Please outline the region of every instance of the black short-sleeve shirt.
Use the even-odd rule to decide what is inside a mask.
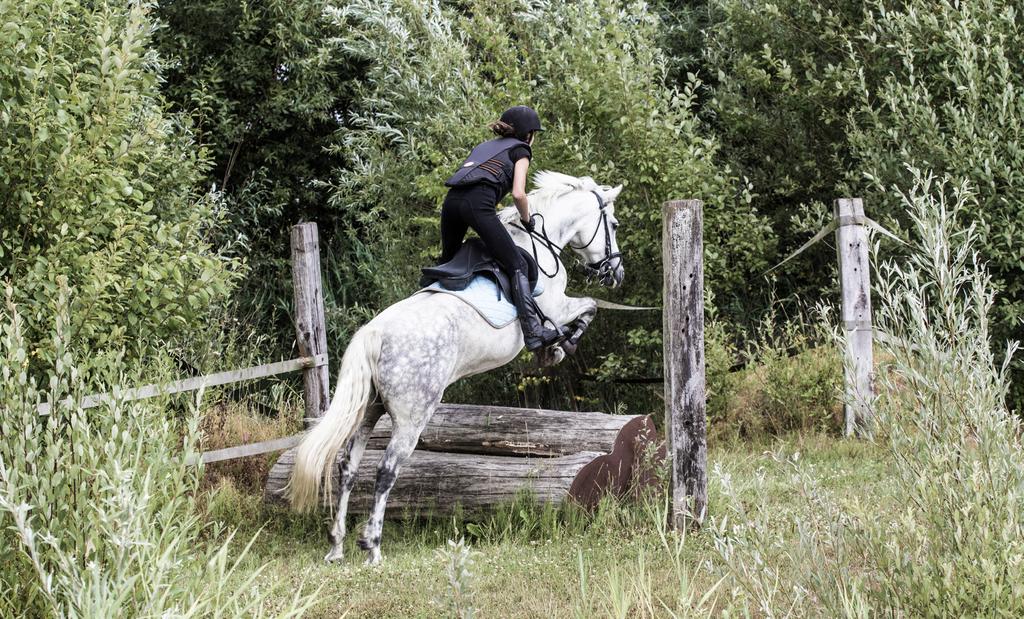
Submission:
[[[517,145],[510,149],[509,154],[510,160],[514,163],[525,157],[526,158],[531,158],[531,153],[529,148],[525,146],[521,145]]]

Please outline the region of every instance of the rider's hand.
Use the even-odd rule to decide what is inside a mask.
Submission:
[[[530,233],[533,233],[535,229],[535,225],[534,220],[535,215],[530,215],[529,220],[525,220],[521,219],[520,222],[521,226]]]

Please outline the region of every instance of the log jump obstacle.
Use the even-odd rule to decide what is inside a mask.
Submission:
[[[608,492],[618,496],[655,482],[655,473],[649,462],[664,458],[664,449],[658,450],[655,428],[649,416],[442,404],[420,438],[420,443],[391,494],[389,515],[402,515],[430,510],[448,514],[459,503],[468,509],[487,508],[529,490],[543,503],[560,503],[568,499],[592,507]],[[89,395],[77,403],[69,399],[60,404],[89,408],[115,401],[124,402],[195,390],[303,370],[304,420],[308,423],[323,415],[330,400],[327,347],[317,225],[313,222],[296,225],[291,230],[295,324],[299,358],[165,383]],[[390,435],[390,417],[381,417],[359,472],[357,487],[365,491],[352,494],[351,509],[356,513],[370,506],[376,463]],[[201,453],[191,464],[210,463],[291,449],[299,443],[301,434]],[[287,450],[273,467],[266,485],[266,496],[273,501],[287,482],[293,453]],[[52,402],[39,405],[40,415],[50,414]]]
[[[390,493],[387,514],[389,518],[428,513],[442,515],[453,513],[457,505],[468,511],[480,511],[514,499],[521,493],[530,492],[539,503],[558,504],[570,501],[593,508],[606,493],[621,496],[656,483],[655,464],[665,451],[658,452],[655,428],[649,416],[453,404],[442,404],[431,418]],[[383,415],[374,430],[359,469],[348,507],[351,513],[368,513],[373,503],[376,466],[391,435],[390,417]],[[270,470],[265,492],[267,501],[278,501],[290,475],[294,453],[289,449]],[[339,480],[336,466],[332,482],[337,497]]]

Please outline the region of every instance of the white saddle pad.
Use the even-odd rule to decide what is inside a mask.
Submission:
[[[497,284],[491,279],[485,276],[477,275],[464,290],[449,290],[441,286],[440,282],[435,282],[426,288],[422,288],[420,292],[449,294],[457,297],[472,307],[492,326],[496,328],[501,328],[509,324],[518,318],[517,310],[513,304],[500,290]],[[543,293],[543,279],[538,279],[536,286],[531,295],[536,297]]]

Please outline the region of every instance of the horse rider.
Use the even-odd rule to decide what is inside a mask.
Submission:
[[[520,225],[532,234],[535,224],[529,210],[526,183],[532,152],[531,146],[537,133],[543,130],[538,114],[531,107],[519,105],[509,108],[490,127],[497,137],[477,145],[458,170],[445,184],[450,188],[442,206],[440,221],[442,249],[440,263],[444,264],[454,258],[469,227],[476,232],[510,279],[512,300],[517,310],[527,350],[535,351],[557,342],[563,335],[560,330],[545,328],[533,300],[527,274],[529,267],[497,215],[496,206],[509,192],[520,215]]]

